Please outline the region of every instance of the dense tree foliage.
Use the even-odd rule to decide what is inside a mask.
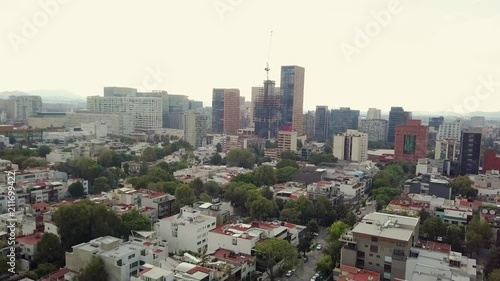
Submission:
[[[173,206],[175,210],[179,210],[183,207],[187,205],[190,206],[196,201],[196,197],[194,191],[190,186],[186,184],[181,184],[176,190],[175,195],[176,199]]]
[[[287,159],[283,159],[276,164],[276,168],[278,169],[286,167],[292,167],[298,169],[299,167],[296,161],[295,160]]]
[[[105,269],[104,265],[104,261],[98,256],[95,256],[87,267],[86,267],[76,276],[75,281],[107,281],[108,279],[108,274]]]
[[[256,244],[256,251],[258,260],[262,262],[271,281],[275,281],[278,276],[278,272],[282,271],[282,269],[291,269],[295,267],[299,264],[298,255],[298,250],[287,241],[282,239],[274,238],[270,238],[272,239],[265,240]]]
[[[452,190],[452,194],[455,196],[462,196],[469,199],[473,199],[477,196],[478,192],[478,190],[474,188],[473,187],[474,182],[467,176],[457,176],[451,183]]]
[[[248,150],[244,149],[233,149],[228,153],[226,157],[226,161],[228,166],[243,167],[243,168],[252,169],[254,165],[256,162],[256,157],[253,153]]]
[[[127,239],[130,234],[132,230],[139,231],[152,231],[152,223],[151,219],[140,213],[136,209],[126,213],[121,216],[122,227],[122,231],[121,236]]]
[[[37,244],[37,250],[35,254],[34,260],[36,264],[50,263],[59,266],[57,267],[61,267],[64,265],[65,257],[65,252],[60,240],[59,237],[51,233],[44,233],[40,240]]]
[[[274,185],[277,181],[277,179],[276,174],[272,166],[267,165],[263,165],[258,168],[257,169],[255,173],[255,177],[254,181],[256,186],[270,186]]]
[[[320,153],[311,153],[311,155],[309,157],[309,163],[311,164],[318,165],[322,163],[335,163],[339,160],[337,158],[332,155],[334,154]]]
[[[68,188],[68,192],[69,192],[72,198],[80,198],[84,196],[85,195],[84,188],[83,184],[79,181],[72,183]]]

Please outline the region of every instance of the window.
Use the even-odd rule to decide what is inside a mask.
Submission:
[[[397,247],[406,247],[407,243],[402,241],[397,241],[396,244]]]
[[[378,246],[376,245],[370,245],[370,252],[375,253],[379,252],[378,251]]]
[[[138,266],[138,261],[134,262],[130,264],[130,269],[131,269]]]
[[[233,238],[232,241],[232,245],[237,245],[237,238]]]
[[[123,264],[121,259],[117,261],[117,266],[122,266]]]
[[[369,254],[369,256],[373,257],[373,254]]]
[[[372,242],[378,242],[378,237],[374,236],[371,237]]]
[[[377,258],[380,258],[380,255],[376,255]]]
[[[135,254],[133,254],[129,256],[128,259],[131,259],[135,257]]]

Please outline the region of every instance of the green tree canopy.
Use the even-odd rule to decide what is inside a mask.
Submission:
[[[207,181],[207,182],[203,184],[203,189],[205,193],[209,196],[213,198],[216,197],[218,197],[222,191],[220,185],[217,183],[213,181]]]
[[[35,263],[40,264],[48,263],[57,265],[59,267],[63,267],[65,260],[65,252],[60,240],[59,237],[51,233],[44,233],[40,240],[37,244],[37,250],[34,257]]]
[[[274,185],[277,181],[276,175],[274,170],[272,166],[266,165],[262,165],[256,170],[255,175],[255,182],[256,186],[270,186]]]
[[[193,190],[196,197],[199,197],[200,194],[204,192],[204,186],[203,181],[199,178],[195,178],[194,180],[189,183],[189,185],[192,189]]]
[[[451,183],[452,190],[452,194],[455,196],[459,196],[460,195],[467,198],[472,199],[473,199],[477,196],[478,192],[478,190],[474,188],[473,187],[474,182],[467,176],[457,176]]]
[[[256,156],[251,152],[245,149],[233,149],[228,153],[226,157],[226,161],[228,166],[243,167],[243,168],[252,169],[254,165],[256,162]]]
[[[311,153],[311,154],[309,157],[309,163],[314,165],[318,165],[321,163],[335,163],[339,160],[331,154],[321,153]]]
[[[51,152],[51,148],[49,146],[45,145],[42,145],[38,147],[38,152],[39,156],[45,158],[47,154],[49,154]]]
[[[68,188],[68,192],[69,192],[72,198],[80,198],[84,196],[85,195],[84,191],[84,187],[82,183],[79,181],[72,183]]]
[[[183,207],[187,205],[190,206],[196,201],[196,197],[193,190],[190,186],[186,184],[181,184],[176,190],[175,195],[176,199],[174,203],[174,209],[178,210]]]
[[[297,154],[294,152],[289,150],[287,151],[283,151],[280,156],[281,156],[281,159],[286,160],[290,160],[295,162],[298,158]],[[298,166],[297,167],[298,169]]]
[[[321,276],[326,277],[330,276],[332,273],[335,265],[331,256],[329,255],[322,255],[320,259],[316,262],[315,268],[316,272],[320,273]]]
[[[291,181],[292,181],[293,177],[295,174],[297,170],[297,169],[293,167],[288,166],[286,167],[277,169],[275,172],[276,174],[276,178],[278,183],[285,183]]]
[[[102,166],[105,167],[112,167],[114,163],[113,162],[113,155],[115,154],[113,151],[107,150],[105,151],[104,151],[98,156],[97,160],[97,164]]]
[[[107,192],[111,190],[111,187],[106,177],[99,177],[95,179],[92,188],[92,194],[99,194],[102,192]]]
[[[50,263],[41,263],[43,264],[39,264],[35,270],[35,273],[39,279],[40,278],[43,277],[49,274],[58,270],[60,268],[55,265]]]
[[[220,154],[219,153],[215,153],[210,159],[210,164],[213,165],[217,166],[221,165],[222,161],[222,158]]]
[[[152,223],[151,219],[142,214],[136,210],[131,211],[126,213],[121,216],[122,228],[122,237],[128,240],[128,237],[131,233],[131,231],[151,231]]]
[[[430,217],[425,220],[425,221],[422,227],[422,234],[425,234],[427,238],[434,241],[438,241],[437,237],[441,237],[443,240],[447,235],[448,231],[448,227],[446,223],[444,223],[442,219],[439,217]]]
[[[299,167],[296,161],[295,160],[287,159],[283,159],[276,164],[276,168],[278,169],[286,167],[292,167],[298,169]]]
[[[287,241],[282,239],[274,238],[270,238],[272,239],[265,240],[256,244],[256,249],[258,260],[262,261],[265,266],[267,273],[271,281],[275,280],[279,272],[283,269],[291,269],[298,265],[298,254],[297,249],[293,246]]]
[[[156,152],[154,148],[152,147],[148,147],[144,149],[141,155],[141,160],[147,162],[152,162],[158,160]]]
[[[86,267],[80,272],[78,276],[76,276],[76,281],[107,281],[108,279],[108,274],[105,269],[104,265],[104,261],[98,256],[95,256],[87,267]]]

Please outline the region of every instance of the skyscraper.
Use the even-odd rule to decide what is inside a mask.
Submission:
[[[459,161],[460,161],[459,165],[460,175],[479,174],[479,164],[481,148],[481,143],[482,133],[480,128],[474,128],[474,129],[462,131],[461,140],[460,157]]]
[[[389,114],[388,134],[387,141],[389,143],[394,143],[395,139],[395,134],[396,126],[399,125],[404,125],[408,122],[407,121],[411,119],[411,112],[407,112],[401,107],[391,107],[391,110]]]
[[[379,109],[373,108],[369,108],[367,112],[367,120],[376,119],[381,119],[381,110]]]
[[[187,112],[183,114],[184,118],[183,117],[184,125],[184,140],[191,144],[195,148],[203,146],[206,144],[207,136],[207,126],[208,118],[205,114],[194,112]]]
[[[341,160],[346,160],[356,162],[362,162],[368,160],[368,136],[366,133],[360,132],[356,130],[348,130],[344,133],[335,135],[333,141],[333,155],[337,158]]]
[[[167,127],[177,129],[183,129],[183,113],[189,110],[189,101],[188,96],[184,95],[175,95],[169,95],[169,100],[168,104],[169,106]]]
[[[315,130],[314,139],[319,142],[325,142],[328,137],[329,127],[329,123],[330,115],[328,110],[328,106],[316,106],[315,119]]]
[[[435,129],[437,131],[439,130],[439,126],[444,123],[444,117],[442,116],[438,117],[429,117],[429,127],[431,127]]]
[[[383,119],[362,119],[360,125],[360,131],[367,133],[368,133],[369,141],[381,143],[385,143],[387,139],[388,123],[388,121]]]
[[[307,138],[310,139],[314,138],[315,128],[315,112],[313,111],[308,111],[308,112],[304,114],[303,121],[303,126],[304,134],[307,135]]]
[[[462,124],[461,119],[455,119],[457,120],[449,121],[444,121],[439,127],[437,136],[437,140],[459,140],[461,135]]]
[[[239,89],[213,89],[212,108],[212,131],[216,133],[236,134],[240,126],[240,93]]]
[[[396,161],[403,161],[415,163],[421,158],[426,158],[428,151],[428,133],[429,127],[421,124],[421,120],[408,120],[407,124],[401,125],[397,125],[396,130],[395,136],[394,151],[394,156]]]
[[[278,133],[281,122],[280,99],[280,88],[275,88],[275,81],[269,80],[264,80],[264,87],[253,87],[252,90],[253,117],[255,134],[260,138],[276,138]]]
[[[352,110],[347,107],[342,107],[339,109],[334,109],[331,111],[330,128],[331,126],[330,133],[332,137],[337,134],[344,133],[349,129],[353,130],[357,130],[358,126],[360,111],[358,110]]]
[[[281,83],[280,87],[281,91],[282,125],[281,129],[290,129],[298,132],[299,136],[303,134],[303,109],[304,87],[305,68],[298,66],[281,66]]]

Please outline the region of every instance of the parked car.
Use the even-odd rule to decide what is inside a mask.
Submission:
[[[322,249],[322,245],[320,244],[319,244],[316,246],[316,250],[321,250]]]
[[[286,277],[291,277],[292,273],[291,269],[290,271],[289,269],[286,273]]]

